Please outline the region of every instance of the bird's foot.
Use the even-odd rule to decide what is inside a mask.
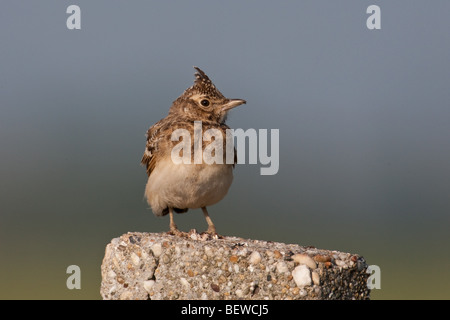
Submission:
[[[216,228],[213,226],[209,226],[206,232],[208,234],[212,236],[217,235]]]
[[[171,225],[170,227],[170,231],[169,229],[168,234],[180,237],[182,237],[186,236],[186,233],[179,230],[176,226],[177,225]]]
[[[208,239],[223,239],[223,236],[219,235],[216,230],[214,226],[210,226],[206,231],[201,234],[207,235]]]

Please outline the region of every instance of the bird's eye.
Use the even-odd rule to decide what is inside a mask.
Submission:
[[[202,106],[206,107],[210,105],[210,101],[206,99],[202,99],[204,100],[200,100],[202,101],[200,102]]]

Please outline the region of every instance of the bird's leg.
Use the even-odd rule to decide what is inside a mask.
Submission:
[[[217,234],[216,229],[210,217],[206,208],[207,207],[203,207],[201,208],[203,212],[203,213],[208,224],[208,228],[207,233],[213,235]]]
[[[174,224],[173,212],[173,208],[171,207],[169,207],[170,226],[170,233],[177,236],[181,236],[183,233],[180,231],[178,229],[175,223]]]

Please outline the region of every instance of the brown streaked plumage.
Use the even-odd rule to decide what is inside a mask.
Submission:
[[[246,100],[225,98],[203,71],[195,66],[196,71],[194,85],[189,88],[178,98],[173,102],[168,115],[149,128],[147,135],[147,143],[141,163],[146,166],[148,177],[145,193],[147,200],[155,215],[159,216],[170,215],[170,231],[174,234],[180,234],[173,220],[173,212],[182,213],[190,209],[201,208],[208,224],[208,233],[215,234],[216,230],[208,214],[206,207],[215,204],[225,196],[232,182],[234,164],[226,164],[226,158],[225,137],[228,127],[225,123],[228,111],[238,105],[245,104]],[[172,134],[176,129],[185,129],[190,132],[192,137],[194,132],[194,121],[202,121],[202,133],[209,129],[217,129],[222,133],[223,141],[223,164],[194,164],[174,163],[171,158],[172,148],[180,142],[171,140]],[[191,138],[191,157],[194,158],[194,139]],[[203,140],[202,150],[211,142]],[[234,160],[236,164],[236,153]]]

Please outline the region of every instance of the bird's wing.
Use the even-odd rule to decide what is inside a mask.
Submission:
[[[147,141],[146,146],[141,162],[142,165],[146,166],[148,177],[150,175],[156,164],[156,157],[155,155],[158,149],[158,144],[161,139],[161,134],[167,126],[167,122],[162,119],[147,130]]]
[[[169,116],[161,120],[148,129],[147,134],[147,142],[143,157],[142,156],[141,163],[146,166],[148,177],[156,165],[158,155],[161,155],[158,152],[158,148],[160,144],[165,143],[168,138],[167,132],[173,130],[173,127],[189,129],[192,128],[192,121],[178,121],[169,115]],[[224,133],[230,128],[226,124],[221,124],[220,126]],[[234,148],[234,159],[233,168],[237,162],[237,155],[236,148]],[[226,150],[226,146],[224,144],[224,150]]]

